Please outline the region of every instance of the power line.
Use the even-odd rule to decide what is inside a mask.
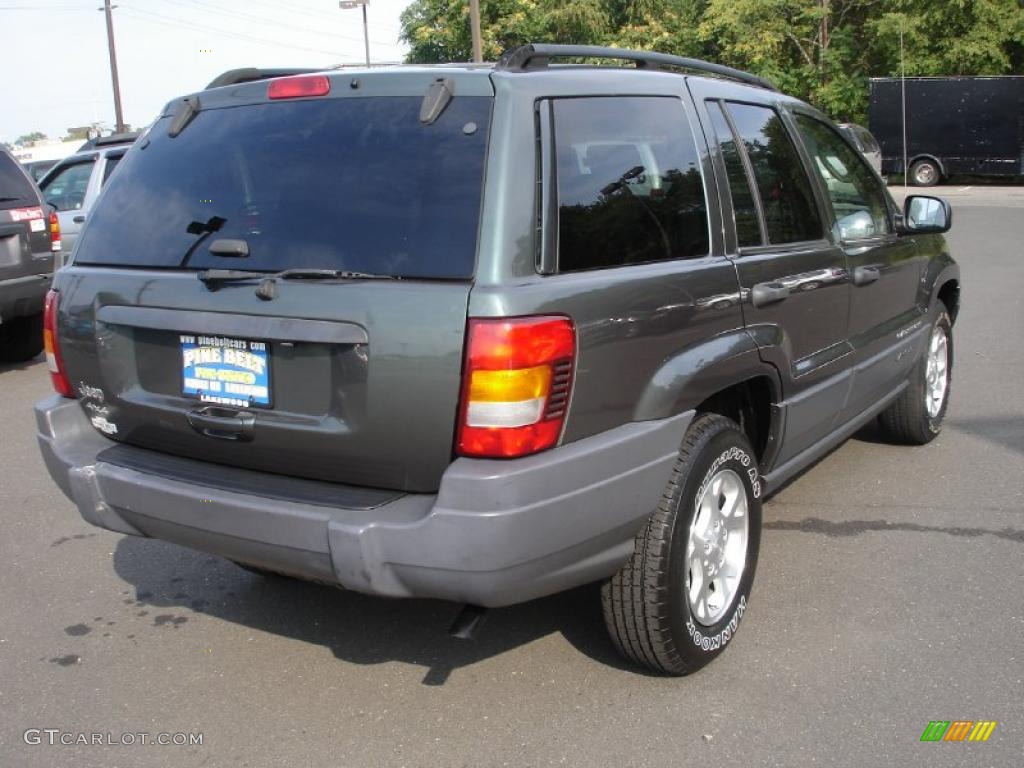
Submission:
[[[263,25],[272,25],[277,28],[289,29],[306,34],[313,34],[324,35],[335,39],[340,38],[355,41],[362,42],[363,38],[317,29],[311,29],[275,19],[254,15],[250,13],[225,11],[200,0],[165,0],[176,5],[187,8],[194,7],[206,13],[213,14],[229,18],[236,21],[240,19]],[[398,47],[396,42],[387,43],[381,40],[373,40],[375,45]],[[333,21],[338,22],[341,17],[335,17]]]
[[[267,46],[287,48],[334,57],[338,56],[338,50],[334,51],[303,46],[254,36],[230,30],[207,26],[201,26],[177,19],[134,8],[123,6],[121,10],[137,20],[159,25],[176,27],[188,30],[216,34],[216,35]]]

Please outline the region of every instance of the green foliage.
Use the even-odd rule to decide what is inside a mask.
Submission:
[[[21,145],[29,144],[36,141],[43,140],[47,138],[46,134],[38,131],[35,131],[30,133],[20,136],[14,140],[14,144]]]
[[[537,41],[606,45],[652,50],[708,59],[744,69],[771,79],[783,90],[808,100],[837,119],[865,122],[869,77],[899,75],[901,67],[900,38],[902,29],[904,66],[908,75],[1024,74],[1024,6],[1016,0],[480,0],[484,57],[490,61],[517,45]],[[410,46],[408,62],[468,61],[472,54],[467,0],[414,0],[402,14],[402,37]]]

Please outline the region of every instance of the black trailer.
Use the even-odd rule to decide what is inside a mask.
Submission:
[[[953,174],[965,174],[1008,177],[1024,175],[1024,76],[913,77],[905,79],[906,151],[910,183],[921,186],[930,186]],[[872,78],[870,84],[869,128],[881,146],[883,174],[903,174],[904,155],[903,98],[900,78]]]

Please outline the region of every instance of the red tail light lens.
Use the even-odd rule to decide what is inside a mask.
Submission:
[[[529,317],[508,319],[470,319],[457,446],[460,456],[506,458],[529,455],[554,446],[561,435],[572,381],[575,352],[575,335],[571,321],[563,317]]]
[[[323,96],[330,92],[330,81],[328,77],[321,75],[301,75],[303,76],[287,77],[274,79],[269,82],[267,95],[269,99],[282,99]]]
[[[74,392],[64,372],[57,333],[58,292],[50,290],[45,298],[43,331],[44,335],[44,348],[52,385],[56,392],[65,397],[74,398]]]
[[[62,246],[60,225],[58,216],[56,211],[51,211],[49,217],[49,229],[51,241],[51,251],[55,252],[60,251]]]

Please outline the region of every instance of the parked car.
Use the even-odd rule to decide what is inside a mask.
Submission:
[[[47,172],[40,181],[39,185],[47,202],[57,210],[61,228],[63,246],[62,257],[65,262],[73,249],[81,229],[102,189],[138,134],[132,133],[113,135],[89,140],[74,154],[62,160]]]
[[[691,673],[721,653],[735,635],[748,607],[759,549],[762,499],[877,416],[891,440],[922,445],[939,433],[948,398],[960,274],[941,235],[951,224],[950,206],[937,198],[911,196],[899,210],[877,176],[825,115],[746,72],[661,54],[581,46],[530,45],[513,51],[495,65],[314,72],[268,80],[219,78],[220,86],[171,102],[143,140],[128,153],[82,235],[73,263],[59,272],[49,306],[56,393],[35,405],[41,448],[51,475],[87,521],[104,529],[184,544],[246,565],[384,596],[440,598],[466,604],[453,630],[469,634],[481,607],[506,606],[599,580],[610,637],[627,658],[666,674]],[[627,60],[640,67],[547,66],[563,57]],[[803,606],[772,605],[798,623]]]
[[[37,182],[59,161],[55,160],[37,160],[35,161],[29,161],[22,164],[33,180]]]
[[[870,132],[864,127],[854,123],[839,123],[838,127],[842,132],[854,145],[868,161],[871,166],[878,174],[882,176],[882,155],[880,146]]]
[[[872,78],[870,82],[869,127],[883,149],[883,172],[903,175],[906,157],[909,183],[918,186],[934,186],[955,173],[999,178],[1024,176],[1024,75],[1006,76],[984,76]]]
[[[0,148],[0,363],[20,362],[36,357],[43,349],[42,317],[44,299],[51,284],[54,267],[54,251],[60,251],[60,230],[56,214],[48,209],[32,179],[6,149]]]

